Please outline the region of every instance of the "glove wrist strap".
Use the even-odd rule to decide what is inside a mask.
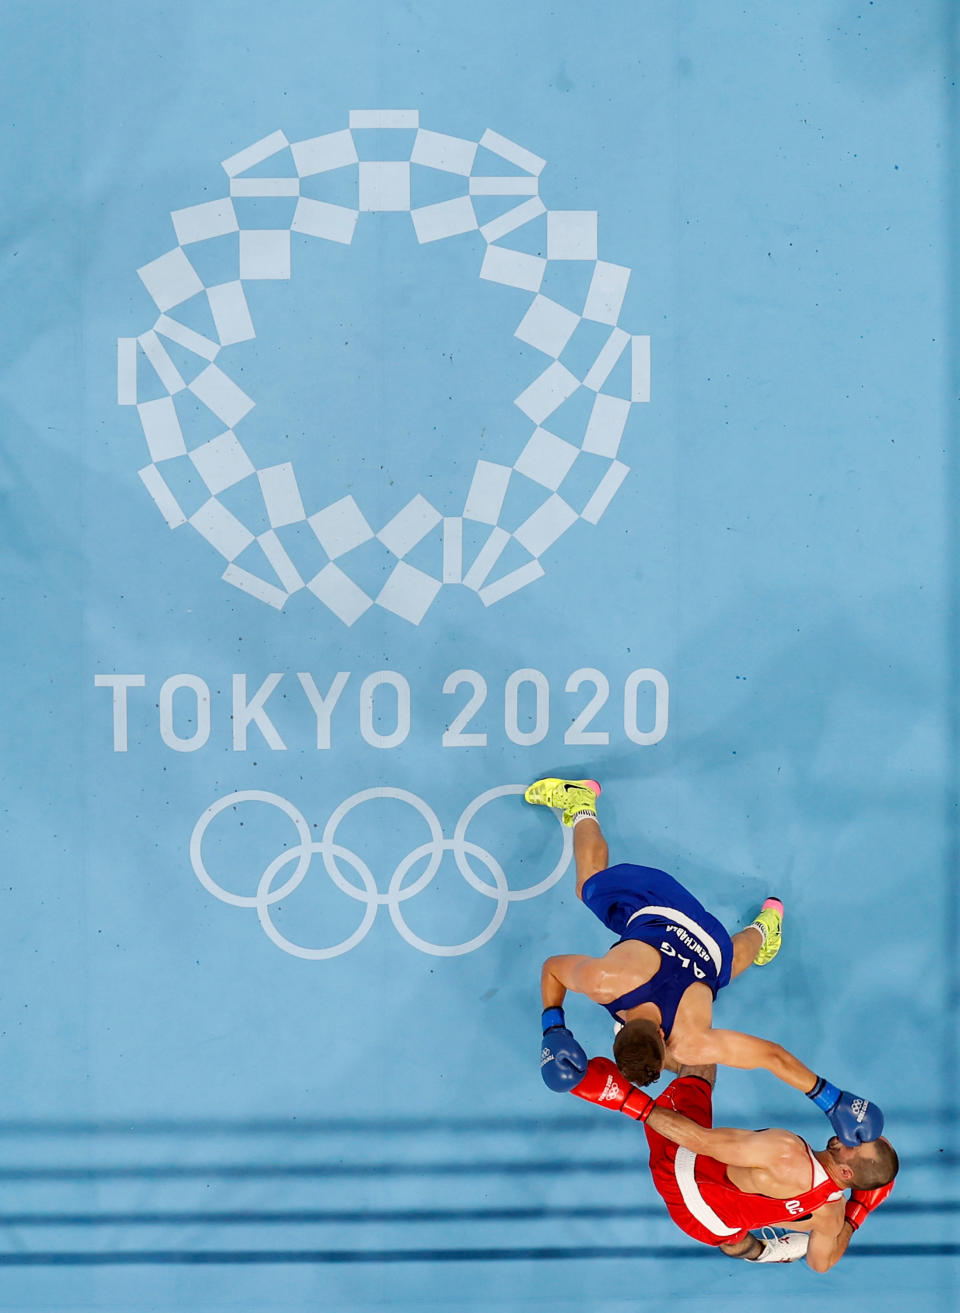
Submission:
[[[559,1007],[550,1007],[545,1009],[542,1014],[542,1030],[544,1034],[551,1029],[565,1027],[565,1019],[563,1009]]]
[[[828,1113],[832,1110],[839,1100],[841,1092],[836,1086],[822,1077],[818,1077],[817,1081],[812,1089],[807,1093],[807,1097],[811,1099],[821,1110]]]
[[[656,1106],[654,1100],[640,1090],[632,1089],[622,1105],[621,1112],[644,1124]]]

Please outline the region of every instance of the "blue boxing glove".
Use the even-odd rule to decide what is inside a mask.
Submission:
[[[586,1053],[566,1027],[562,1008],[552,1007],[544,1010],[542,1017],[543,1036],[540,1065],[543,1082],[554,1092],[567,1092],[580,1082],[587,1069],[588,1061]]]
[[[876,1140],[882,1133],[884,1122],[883,1114],[878,1106],[847,1091],[843,1091],[820,1076],[813,1088],[807,1095],[828,1117],[838,1138],[843,1144],[851,1146]]]

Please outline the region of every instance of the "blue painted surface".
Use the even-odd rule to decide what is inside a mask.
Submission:
[[[5,831],[0,1149],[0,1307],[15,1309],[619,1309],[687,1303],[725,1309],[770,1281],[783,1309],[957,1307],[956,529],[955,90],[950,5],[715,4],[489,5],[469,14],[438,4],[217,3],[16,7],[5,10],[3,283]],[[489,127],[546,160],[539,191],[548,210],[599,212],[599,258],[633,270],[620,323],[652,341],[652,400],[633,406],[619,455],[631,473],[596,526],[578,521],[542,557],[544,577],[489,607],[471,589],[446,584],[418,625],[373,606],[349,628],[302,589],[279,612],[219,579],[226,562],[185,525],[171,533],[136,474],[150,459],[134,408],[117,405],[117,339],[145,334],[159,314],[136,271],[175,245],[169,214],[226,195],[221,161],[280,128],[292,143],[347,128],[350,109],[416,108],[423,127],[476,142]],[[339,803],[365,789],[405,789],[428,803],[446,837],[480,794],[554,771],[597,776],[612,856],[669,869],[733,929],[774,889],[789,906],[784,952],[721,996],[720,1020],[778,1038],[828,1077],[878,1099],[905,1165],[896,1193],[827,1278],[797,1267],[762,1276],[691,1246],[660,1211],[633,1127],[548,1096],[536,1074],[539,962],[551,951],[600,951],[607,937],[573,898],[571,874],[540,896],[511,902],[489,943],[456,957],[420,952],[381,905],[357,947],[316,962],[285,953],[260,930],[255,909],[221,903],[194,876],[189,837],[205,808],[238,789],[287,798],[319,835]],[[417,492],[456,518],[478,459],[511,464],[532,428],[512,401],[549,360],[512,336],[533,294],[477,278],[486,244],[477,230],[420,247],[405,213],[366,213],[349,247],[294,235],[292,278],[246,284],[258,335],[221,357],[258,405],[237,427],[258,467],[293,460],[309,511],[352,493],[378,528]],[[561,830],[508,796],[485,806],[467,832],[516,890],[537,885],[561,857]],[[246,898],[295,833],[277,810],[251,802],[212,821],[203,850],[223,885]],[[411,936],[452,945],[481,934],[497,904],[460,876],[449,854],[429,889],[397,905]],[[403,802],[381,796],[349,814],[335,839],[368,864],[381,894],[428,829]],[[323,875],[321,856],[275,914],[283,935],[326,947],[352,935],[364,909]],[[823,1120],[769,1075],[724,1072],[717,1091],[718,1118],[826,1136]],[[161,685],[186,672],[211,690],[210,739],[195,752],[174,751],[160,736]],[[411,691],[410,733],[396,748],[375,748],[361,734],[361,684],[384,669],[403,675]],[[669,682],[669,729],[656,745],[632,743],[623,728],[624,681],[649,668]],[[503,715],[509,675],[532,668],[550,683],[550,731],[535,745],[510,740]],[[230,678],[245,673],[250,696],[272,671],[284,676],[266,707],[286,750],[272,750],[254,724],[244,750],[232,746]],[[611,694],[590,728],[609,732],[608,744],[564,744],[564,733],[592,690],[564,685],[582,667],[605,675]],[[486,746],[440,745],[471,689],[441,690],[461,668],[483,675],[488,695],[466,731],[487,733]],[[324,750],[298,671],[325,690],[349,671]],[[143,675],[129,694],[127,752],[114,752],[111,692],[95,676]],[[551,260],[542,291],[562,303],[585,294],[585,267]],[[568,1012],[589,1048],[608,1044],[604,1014],[574,1002]],[[351,570],[374,593],[391,567],[373,543]],[[243,227],[290,227],[289,200],[246,210]],[[549,428],[574,443],[583,432],[582,391]],[[604,335],[592,324],[562,358],[583,371]],[[207,285],[229,276],[230,252],[195,253]],[[399,135],[373,134],[366,159],[395,159]],[[177,492],[191,514],[208,492],[181,472]],[[174,732],[190,737],[189,695],[177,693]],[[375,733],[392,729],[389,695],[378,693]],[[223,497],[239,515],[260,513],[241,488]],[[537,490],[514,477],[518,524]],[[650,684],[641,687],[638,728],[653,726]],[[514,737],[533,732],[527,684]],[[515,244],[538,255],[543,233],[532,225]],[[474,853],[475,880],[492,890],[492,867]],[[483,540],[466,524],[464,560]]]

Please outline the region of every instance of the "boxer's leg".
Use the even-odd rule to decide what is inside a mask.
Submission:
[[[774,1227],[764,1227],[760,1237],[750,1234],[742,1240],[729,1245],[718,1246],[722,1251],[730,1256],[753,1262],[772,1262],[779,1263],[794,1262],[806,1256],[809,1237],[792,1229],[781,1236]]]
[[[731,972],[731,979],[736,977],[753,964],[755,958],[763,945],[763,937],[761,931],[752,925],[732,935],[732,942],[734,951]]]
[[[578,897],[582,897],[582,888],[586,881],[595,874],[608,868],[608,847],[596,817],[583,816],[576,821],[573,838],[576,878],[576,892]]]
[[[742,1239],[732,1244],[722,1244],[717,1247],[725,1254],[737,1258],[755,1260],[762,1252],[764,1247],[762,1242],[751,1233]]]
[[[596,801],[602,788],[595,780],[571,780],[549,777],[537,781],[527,789],[524,796],[528,803],[547,806],[563,811],[563,825],[574,827],[574,850],[576,874],[576,891],[579,898],[583,884],[592,876],[608,867],[608,848],[596,817]]]
[[[782,938],[783,904],[778,898],[771,897],[766,899],[758,916],[750,926],[740,931],[732,937],[734,952],[731,974],[731,979],[742,973],[750,964],[765,965],[774,959],[780,948]]]

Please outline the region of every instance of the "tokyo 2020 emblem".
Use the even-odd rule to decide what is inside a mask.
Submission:
[[[118,402],[137,409],[150,458],[138,476],[172,530],[189,524],[225,562],[222,579],[276,609],[305,589],[346,626],[375,606],[418,626],[444,587],[466,586],[488,607],[544,576],[543,557],[573,525],[598,523],[629,472],[619,454],[631,406],[649,400],[649,337],[626,332],[619,322],[631,270],[599,259],[596,211],[547,209],[539,194],[544,159],[490,129],[474,141],[422,128],[417,110],[352,111],[346,127],[293,143],[279,130],[223,161],[227,194],[171,213],[177,243],[136,271],[159,312],[143,334],[118,339]],[[307,506],[292,459],[257,467],[245,446],[243,422],[256,403],[231,374],[231,348],[257,337],[245,287],[251,281],[291,279],[293,235],[349,246],[357,226],[379,212],[409,212],[411,239],[422,246],[479,231],[485,243],[479,278],[530,295],[514,335],[544,358],[514,403],[529,422],[528,436],[511,465],[478,458],[454,505],[436,505],[421,491],[381,523],[348,492],[334,489],[325,504]],[[592,268],[586,296],[569,306],[540,292],[552,262],[585,262]],[[288,227],[244,228],[235,201],[239,198],[290,197],[293,215]],[[335,205],[302,194],[302,180],[337,169],[356,172],[356,205]],[[205,285],[195,251],[228,234],[237,235],[235,276]],[[376,595],[351,576],[351,554],[375,538],[387,550],[391,566]],[[412,143],[408,158],[361,159],[357,142],[370,131],[407,133]],[[440,170],[461,193],[438,203],[417,206],[411,199],[411,179],[418,169]],[[589,404],[581,438],[571,441],[550,432],[550,417],[582,388]],[[204,487],[205,500],[189,514],[170,474],[177,462],[187,462]],[[601,326],[602,343],[584,367],[573,367],[565,353],[583,325]],[[535,507],[514,524],[504,510],[508,488],[519,479],[535,490]],[[515,250],[509,242],[545,215],[545,255]],[[221,495],[242,484],[252,492],[259,518],[251,525]],[[193,298],[205,301],[214,330],[207,336],[185,322]],[[481,224],[475,203],[486,197],[507,198],[506,211]],[[604,389],[625,356],[630,380],[626,397]],[[432,569],[412,564],[408,556],[426,541],[434,545]],[[464,524],[481,526],[481,546],[466,556]],[[308,525],[294,547],[280,532],[292,525]],[[506,570],[499,564],[508,546],[523,562]],[[504,167],[477,166],[478,155]]]

